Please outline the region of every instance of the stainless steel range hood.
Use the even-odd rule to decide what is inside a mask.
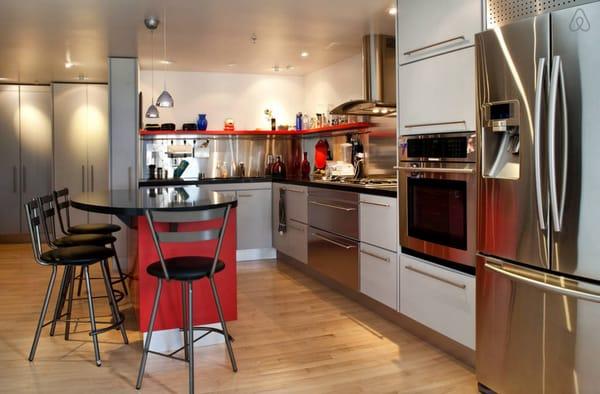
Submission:
[[[331,111],[331,114],[338,115],[353,115],[386,116],[395,115],[396,111],[396,81],[395,58],[395,37],[383,35],[368,35],[363,37],[363,83],[364,99],[348,101],[338,106]]]

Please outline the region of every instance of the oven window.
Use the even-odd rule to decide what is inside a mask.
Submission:
[[[467,250],[467,231],[466,227],[467,219],[467,205],[466,181],[458,181],[424,178],[408,178],[408,232],[409,236],[430,242],[463,250]]]

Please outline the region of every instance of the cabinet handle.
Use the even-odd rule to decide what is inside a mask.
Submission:
[[[251,194],[238,194],[238,197],[243,198],[248,198],[254,196]]]
[[[379,203],[372,202],[366,201],[360,201],[361,204],[373,205],[375,206],[386,207],[390,207],[390,205],[389,204]]]
[[[350,208],[333,205],[322,203],[317,202],[313,201],[309,201],[309,203],[315,205],[330,208],[341,210],[348,212],[352,211],[356,211],[356,208]]]
[[[131,190],[132,188],[132,168],[130,165],[128,168],[128,190]]]
[[[82,165],[81,170],[81,189],[82,193],[85,192],[85,165]]]
[[[390,258],[381,256],[374,253],[369,252],[365,250],[360,250],[361,253],[375,258],[386,262],[388,263],[390,262]]]
[[[472,168],[439,168],[417,167],[401,167],[403,166],[397,168],[399,170],[416,173],[438,173],[461,174],[473,174],[476,170]]]
[[[457,121],[436,122],[430,123],[410,124],[405,125],[404,127],[407,128],[416,128],[421,127],[438,126],[447,125],[458,124],[462,124],[466,126],[467,121],[463,120],[459,120]]]
[[[15,166],[13,166],[13,192],[16,193],[17,193],[17,167]]]
[[[461,289],[465,289],[467,285],[463,284],[454,282],[429,273],[415,268],[411,266],[405,266],[406,269],[422,275],[436,280],[447,284]]]
[[[295,190],[296,189],[281,188],[281,190],[297,193],[301,194],[305,194],[305,191]]]
[[[450,43],[454,41],[458,41],[459,40],[464,41],[466,40],[465,36],[461,35],[455,37],[438,42],[431,44],[405,52],[404,53],[405,56],[409,56],[421,51],[439,46]]]
[[[94,192],[94,167],[95,166],[91,165],[91,192]]]
[[[348,250],[356,247],[355,245],[347,245],[336,241],[316,233],[312,233],[312,235],[331,244],[341,247]]]
[[[23,165],[22,170],[22,192],[25,193],[27,192],[27,186],[26,171],[26,167],[27,166]]]

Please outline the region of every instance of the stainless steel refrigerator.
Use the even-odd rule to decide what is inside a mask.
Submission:
[[[595,2],[526,19],[480,33],[476,39],[477,56],[481,178],[479,182],[477,292],[477,377],[482,391],[487,388],[499,393],[600,393],[600,3]]]

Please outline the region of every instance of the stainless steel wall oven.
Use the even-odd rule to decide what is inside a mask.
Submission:
[[[400,140],[399,147],[400,151],[399,182],[400,243],[405,253],[427,256],[461,266],[472,267],[466,270],[471,272],[476,263],[476,248],[477,148],[476,133],[453,133],[403,136]]]

